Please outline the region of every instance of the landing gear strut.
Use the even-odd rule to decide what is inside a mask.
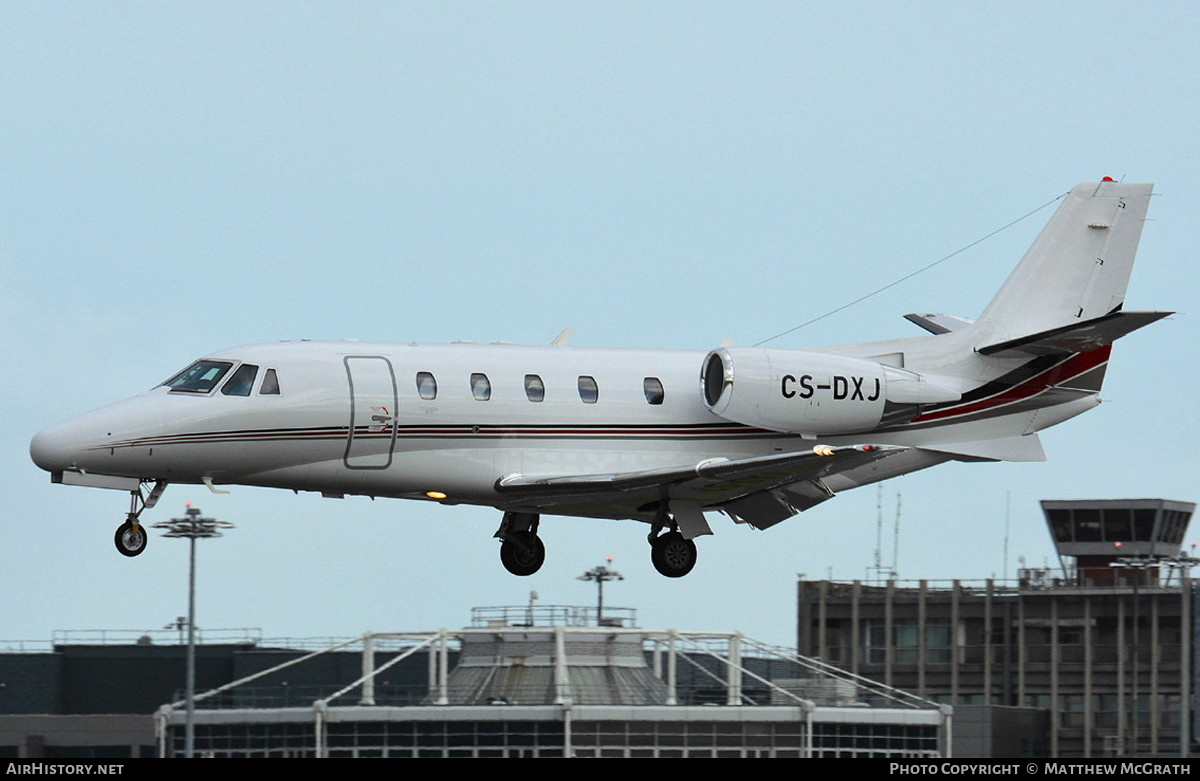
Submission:
[[[158,481],[148,496],[143,497],[140,487],[135,491],[131,491],[130,510],[124,523],[117,528],[114,537],[114,544],[120,554],[129,557],[134,557],[142,553],[146,548],[148,541],[148,534],[139,521],[140,512],[154,506],[167,486],[166,482]]]
[[[528,576],[537,572],[545,561],[545,546],[537,534],[540,515],[532,513],[505,512],[501,525],[494,536],[501,540],[500,560],[503,565],[510,573],[519,576]]]

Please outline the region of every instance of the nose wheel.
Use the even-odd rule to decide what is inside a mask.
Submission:
[[[127,521],[116,529],[114,542],[118,552],[127,557],[133,557],[142,553],[146,548],[148,541],[148,536],[144,527],[138,522],[136,517],[132,515]]]

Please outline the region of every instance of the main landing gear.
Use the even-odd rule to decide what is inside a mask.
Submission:
[[[505,569],[513,575],[528,576],[538,572],[545,560],[545,547],[537,532],[540,518],[539,514],[507,511],[494,536],[501,540],[500,559]],[[685,538],[679,529],[679,525],[664,510],[654,522],[648,538],[651,548],[651,561],[655,569],[664,577],[679,578],[691,572],[697,561],[697,547],[692,539]]]
[[[144,497],[140,489],[131,492],[130,510],[124,523],[117,528],[114,537],[114,544],[119,553],[128,557],[133,557],[142,553],[146,548],[148,541],[148,535],[145,529],[139,522],[140,513],[144,510],[153,507],[161,496],[168,483],[158,481],[148,496]]]
[[[656,570],[665,577],[678,578],[687,575],[695,566],[698,554],[694,541],[685,538],[676,530],[657,535],[653,531],[648,539],[651,546],[651,561]]]
[[[651,561],[655,569],[663,576],[673,578],[683,577],[692,571],[696,563],[698,555],[696,546],[693,540],[685,537],[679,530],[680,526],[678,518],[668,512],[667,506],[663,505],[659,509],[648,536],[648,541],[651,547]]]
[[[540,515],[533,513],[505,512],[500,527],[494,536],[501,540],[500,560],[507,571],[515,575],[528,576],[537,572],[545,561],[545,546],[537,534]]]

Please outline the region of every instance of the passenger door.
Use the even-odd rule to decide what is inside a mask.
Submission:
[[[356,355],[344,357],[350,393],[350,422],[344,459],[345,467],[353,469],[386,469],[391,465],[396,437],[397,387],[391,361],[383,356]]]

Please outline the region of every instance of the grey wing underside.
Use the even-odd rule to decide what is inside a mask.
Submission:
[[[810,450],[734,460],[710,459],[684,466],[623,473],[582,475],[511,474],[497,481],[496,490],[507,499],[500,504],[506,509],[607,518],[631,518],[651,522],[668,507],[674,516],[687,511],[720,510],[737,520],[763,529],[834,496],[827,482],[832,477],[862,470],[884,460],[911,452],[910,448],[885,445],[857,445],[840,447],[818,446]]]

